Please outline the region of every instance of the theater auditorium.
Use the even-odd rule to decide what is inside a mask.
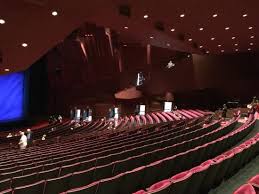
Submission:
[[[0,0],[0,194],[259,194],[259,29],[258,16],[259,0],[228,0],[201,1],[189,0],[141,0],[137,1],[123,0]]]

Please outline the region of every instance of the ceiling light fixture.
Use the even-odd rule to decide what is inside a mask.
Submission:
[[[205,29],[202,27],[198,29],[201,31],[203,31]]]
[[[199,48],[203,48],[202,44],[201,46],[200,44]]]
[[[237,37],[233,36],[232,39],[233,40]]]
[[[221,50],[222,54],[224,51],[225,50]]]
[[[248,51],[251,51],[251,48],[248,48]]]
[[[249,37],[252,39],[255,37],[253,35]]]
[[[251,26],[247,28],[250,30],[254,28]]]
[[[247,14],[243,14],[242,17],[247,17],[249,15]]]
[[[212,36],[211,40],[215,40],[214,36],[213,38]]]
[[[57,16],[58,14],[58,12],[56,11],[52,11],[52,16]]]
[[[27,47],[29,45],[26,43],[22,43],[22,47]]]
[[[147,15],[142,16],[146,19],[150,16]]]
[[[205,52],[208,54],[211,52],[207,51]]]
[[[0,24],[5,24],[5,20],[4,19],[0,19]]]
[[[219,47],[223,46],[219,44],[218,47]]]
[[[236,52],[240,50],[239,49],[235,49]]]
[[[180,16],[181,18],[185,17],[185,14],[181,14]]]
[[[152,36],[150,36],[150,39],[154,39],[154,37]]]
[[[213,16],[214,18],[218,16],[217,14],[213,14]]]
[[[238,46],[238,43],[233,44],[236,46]]]
[[[128,29],[128,26],[124,26],[124,29]]]
[[[171,44],[167,43],[167,46],[170,47],[170,45]]]
[[[4,71],[9,72],[11,70],[7,68],[5,69],[4,70]]]
[[[225,27],[225,30],[229,30],[231,28],[229,27]]]
[[[250,43],[251,46],[255,44],[254,43]]]
[[[190,39],[189,37],[188,41],[192,41],[191,37]]]
[[[170,30],[173,32],[176,30],[173,28]]]

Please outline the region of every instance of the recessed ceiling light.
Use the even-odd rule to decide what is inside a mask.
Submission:
[[[150,36],[150,39],[154,39],[154,37],[152,36]]]
[[[252,39],[255,37],[253,35],[249,37]]]
[[[189,58],[192,56],[189,54],[186,56]]]
[[[170,47],[170,45],[171,44],[167,43],[167,46]]]
[[[202,44],[201,46],[200,44],[199,48],[203,48]]]
[[[238,46],[238,43],[233,44],[236,46]]]
[[[170,30],[173,32],[176,30],[173,28]]]
[[[219,44],[218,47],[219,47],[223,46]]]
[[[185,17],[185,14],[181,14],[180,16],[181,18]]]
[[[239,49],[235,49],[236,52],[240,50]]]
[[[22,43],[22,47],[27,47],[29,45],[26,43]]]
[[[212,36],[211,40],[215,40],[214,36],[213,38]]]
[[[142,16],[146,19],[150,16],[147,15]]]
[[[122,45],[125,47],[127,47],[127,44]]]
[[[190,39],[189,37],[188,41],[192,41],[191,37]]]
[[[248,48],[248,51],[252,50],[250,49],[252,48]]]
[[[251,46],[255,44],[254,43],[250,43]]]
[[[124,26],[124,29],[128,29],[128,26]]]
[[[5,24],[5,20],[4,19],[0,19],[0,24]]]
[[[251,26],[247,28],[250,30],[254,28]]]
[[[213,14],[213,16],[214,18],[218,16],[217,14]]]
[[[237,37],[233,36],[232,39],[233,40]]]
[[[244,14],[241,16],[246,17],[248,16],[248,14]]]
[[[225,27],[225,30],[229,30],[231,28],[229,27]]]
[[[9,72],[11,70],[7,68],[5,69],[4,70],[4,71]]]
[[[224,52],[224,50],[221,50],[221,52]]]
[[[198,29],[201,31],[205,29],[202,27]]]
[[[208,54],[211,52],[207,51],[205,52]]]
[[[52,16],[57,16],[58,14],[58,12],[56,11],[52,11]]]

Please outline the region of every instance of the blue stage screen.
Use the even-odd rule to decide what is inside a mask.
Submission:
[[[25,86],[26,86],[25,81],[25,74],[24,72],[20,72],[18,73],[13,73],[5,75],[0,75],[0,123],[4,123],[23,119],[25,116]]]

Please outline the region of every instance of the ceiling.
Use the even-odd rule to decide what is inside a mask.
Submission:
[[[153,0],[130,1],[122,0],[92,0],[94,1],[78,0],[73,1],[63,0],[0,0],[0,52],[2,55],[2,63],[0,66],[0,74],[15,71],[23,70],[27,68],[52,48],[60,42],[75,29],[85,22],[93,22],[99,25],[108,27],[116,31],[120,34],[120,38],[126,43],[135,43],[149,44],[181,51],[202,54],[218,54],[248,52],[258,52],[259,38],[257,35],[259,31],[258,15],[259,1],[255,0],[243,1],[245,0],[219,0],[215,1],[199,0],[183,0],[179,1],[165,0],[161,1]],[[131,12],[130,17],[120,15],[118,9],[119,5],[129,5]],[[153,25],[158,21],[164,30],[157,30]],[[51,15],[53,11],[57,12],[56,16]],[[27,47],[23,47],[22,44],[27,43]],[[144,15],[149,15],[145,19]]]

